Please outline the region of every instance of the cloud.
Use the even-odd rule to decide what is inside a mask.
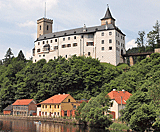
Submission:
[[[135,43],[135,39],[134,39],[130,40],[130,41],[126,43],[126,49],[127,51],[130,47],[130,49],[133,47],[137,47],[137,45]]]
[[[36,27],[36,23],[32,21],[28,21],[24,23],[18,23],[17,25],[20,27],[34,27],[32,28]]]

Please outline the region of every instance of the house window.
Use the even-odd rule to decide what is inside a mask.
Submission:
[[[70,102],[70,99],[68,99],[68,102]]]
[[[67,44],[67,47],[71,47],[71,44]]]
[[[90,52],[88,52],[88,56],[90,56]]]
[[[124,36],[123,39],[124,41]]]
[[[121,38],[122,40],[122,35]]]
[[[104,44],[104,40],[103,41],[102,39],[101,44]]]
[[[59,108],[59,105],[56,107]]]
[[[50,43],[52,43],[52,40],[50,40]]]
[[[103,52],[104,48],[104,47],[101,48]]]
[[[88,34],[88,38],[93,38],[93,34]]]
[[[45,115],[47,115],[47,112],[45,112]]]
[[[54,105],[54,108],[56,108],[56,105]]]
[[[86,46],[94,46],[94,42],[88,42],[87,41]]]
[[[47,108],[47,105],[44,107]]]
[[[41,55],[38,56],[41,57]]]
[[[68,37],[68,40],[70,40],[70,37]]]
[[[109,35],[112,35],[112,32],[109,32]]]
[[[77,46],[77,43],[73,43],[73,47]]]
[[[57,42],[57,39],[55,39],[55,42]]]
[[[54,115],[56,115],[56,112],[54,112]]]
[[[47,24],[47,29],[48,31],[49,27]]]
[[[62,44],[62,48],[65,48],[66,47],[65,43],[63,46]]]
[[[76,36],[74,36],[74,39],[76,39]]]
[[[58,49],[58,46],[54,46],[54,50]]]
[[[38,45],[40,45],[40,42],[38,42]]]
[[[119,38],[119,34],[118,32],[118,36]]]
[[[112,43],[112,39],[109,39],[109,43]]]
[[[67,116],[67,111],[64,111],[64,116]]]
[[[112,47],[109,47],[109,50],[112,50]]]
[[[51,109],[51,104],[50,107]]]
[[[59,117],[59,112],[57,112],[57,113]]]
[[[40,52],[40,49],[37,49],[37,52]]]
[[[76,105],[74,105],[73,108],[76,108]]]
[[[63,38],[63,41],[65,41],[65,38]]]
[[[103,33],[102,31],[101,36],[104,36],[104,32]]]
[[[67,55],[64,56],[67,58]]]

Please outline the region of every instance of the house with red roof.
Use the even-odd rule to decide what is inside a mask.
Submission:
[[[121,116],[119,110],[120,112],[120,110],[125,108],[126,101],[129,99],[132,94],[124,90],[120,91],[116,91],[116,89],[112,89],[114,90],[109,93],[108,94],[108,95],[112,101],[112,106],[110,108],[111,114],[113,115],[113,119],[117,119]]]
[[[42,101],[44,102],[38,103],[41,104],[41,113],[39,113],[39,115],[44,116],[56,116],[54,117],[63,116],[74,116],[75,114],[75,110],[78,106],[79,102],[78,104],[75,99],[69,94],[66,94],[65,93],[61,94],[55,95],[46,100]]]
[[[20,99],[16,100],[12,105],[13,107],[13,115],[17,115],[26,116],[32,115],[36,113],[37,107],[36,102],[32,99]]]

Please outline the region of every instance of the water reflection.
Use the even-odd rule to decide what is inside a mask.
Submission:
[[[85,128],[81,126],[77,125],[74,126],[72,125],[61,124],[49,122],[43,122],[40,124],[38,123],[34,123],[34,121],[17,120],[1,120],[0,118],[0,131],[4,132],[8,131],[6,132],[105,132],[104,130],[98,129]]]

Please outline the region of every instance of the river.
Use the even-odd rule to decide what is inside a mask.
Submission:
[[[41,124],[38,123],[33,121],[19,120],[2,119],[0,119],[0,132],[104,132],[106,131],[102,129],[98,129],[88,128],[90,127],[85,128],[81,126],[77,125],[62,124],[58,123],[46,122],[41,122]]]

